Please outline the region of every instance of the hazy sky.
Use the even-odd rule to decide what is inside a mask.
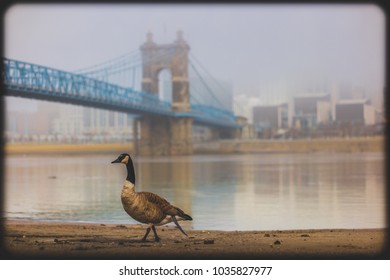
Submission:
[[[235,94],[248,92],[252,93],[278,92],[287,90],[297,85],[328,82],[346,83],[352,86],[363,87],[369,90],[380,90],[384,87],[385,15],[379,8],[373,5],[269,5],[253,4],[247,5],[237,4],[211,5],[207,4],[167,5],[156,4],[142,5],[88,5],[74,4],[64,5],[13,5],[5,15],[5,57],[39,64],[70,71],[96,64],[135,50],[145,41],[146,33],[150,30],[154,35],[154,41],[158,43],[172,43],[176,38],[176,33],[180,28],[184,33],[184,38],[190,45],[192,53],[216,78],[232,82]]]

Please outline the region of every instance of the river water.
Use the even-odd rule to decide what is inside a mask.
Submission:
[[[384,155],[380,153],[316,153],[314,154],[256,154],[234,155],[201,155],[151,158],[145,157],[135,157],[136,175],[136,190],[141,191],[148,191],[157,193],[192,216],[193,222],[180,222],[187,228],[217,230],[273,230],[296,229],[345,228],[385,228],[385,200]],[[117,155],[55,155],[7,156],[5,160],[5,217],[15,219],[109,223],[136,224],[124,211],[121,205],[120,194],[122,185],[126,176],[126,171],[123,165],[110,163]]]

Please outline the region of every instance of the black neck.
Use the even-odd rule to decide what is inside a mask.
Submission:
[[[131,183],[135,185],[135,172],[133,163],[131,158],[129,158],[129,160],[127,164],[126,165],[127,171],[127,175],[126,180],[131,182]]]

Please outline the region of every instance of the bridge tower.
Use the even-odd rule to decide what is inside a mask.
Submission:
[[[192,118],[185,116],[185,113],[190,111],[189,81],[188,78],[188,59],[189,45],[184,41],[182,31],[178,31],[175,43],[161,45],[157,44],[153,41],[152,33],[148,32],[146,41],[141,47],[143,68],[142,91],[152,94],[158,94],[158,76],[160,72],[165,69],[169,69],[172,77],[172,110],[176,112],[182,112],[184,117],[165,117],[149,115],[144,116],[137,120],[135,124],[135,131],[138,131],[138,126],[140,126],[140,138],[136,142],[137,153],[141,155],[179,155],[192,154]]]

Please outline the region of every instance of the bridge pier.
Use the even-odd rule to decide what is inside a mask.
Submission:
[[[140,155],[146,156],[185,155],[192,154],[192,118],[180,117],[182,118],[175,118],[169,117],[163,118],[161,117],[145,116],[136,121],[136,126],[140,125],[140,137],[134,134],[134,138],[138,140],[135,143],[136,149],[136,153]]]
[[[192,122],[193,122],[192,118],[184,117],[179,118],[170,118],[170,127],[171,131],[170,133],[171,139],[169,147],[170,155],[188,155],[193,153],[192,138]]]

